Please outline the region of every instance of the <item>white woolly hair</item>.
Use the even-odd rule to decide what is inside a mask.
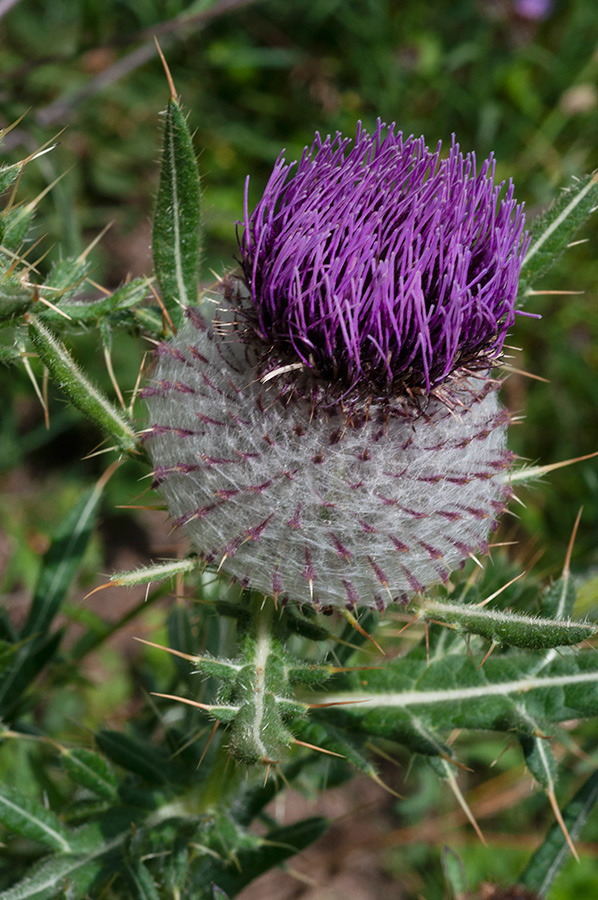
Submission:
[[[471,554],[487,550],[487,537],[510,492],[503,477],[512,457],[505,447],[508,414],[499,407],[495,382],[472,378],[453,387],[454,410],[431,397],[420,416],[373,399],[365,415],[349,418],[340,405],[316,410],[311,399],[282,395],[275,376],[261,380],[252,354],[233,328],[205,326],[196,310],[188,310],[188,320],[173,341],[159,345],[153,383],[144,392],[150,416],[145,439],[155,467],[155,478],[177,525],[183,526],[198,553],[246,585],[265,594],[315,606],[384,607],[389,600],[407,601],[414,595],[443,580]]]

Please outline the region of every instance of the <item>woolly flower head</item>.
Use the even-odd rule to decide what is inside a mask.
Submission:
[[[320,607],[335,605],[384,607],[388,600],[404,600],[442,580],[471,554],[486,548],[488,534],[509,494],[504,478],[512,457],[504,447],[508,414],[498,406],[497,382],[488,377],[513,318],[519,272],[527,241],[522,211],[509,185],[502,200],[490,158],[477,170],[474,155],[463,156],[454,142],[447,158],[379,123],[372,136],[359,127],[354,143],[340,136],[317,139],[295,167],[279,157],[263,196],[251,216],[245,203],[245,223],[239,241],[242,275],[224,279],[211,322],[189,307],[186,324],[171,342],[159,345],[154,381],[145,391],[151,420],[146,434],[156,478],[177,525],[183,526],[201,555],[250,587],[271,595]]]

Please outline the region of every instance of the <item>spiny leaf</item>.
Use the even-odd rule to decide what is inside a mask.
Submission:
[[[571,615],[576,601],[576,589],[572,578],[568,576],[563,576],[551,585],[545,592],[542,597],[542,609],[545,615],[556,620],[561,620]]]
[[[131,835],[128,830],[105,842],[97,842],[93,849],[85,853],[57,855],[47,858],[31,869],[25,878],[15,885],[0,893],[0,900],[53,900],[60,891],[72,886],[76,891],[73,896],[78,900],[86,895],[87,888],[92,884],[100,868],[99,860],[119,847]]]
[[[0,821],[6,828],[10,832],[43,844],[53,850],[57,850],[67,853],[72,852],[77,843],[62,825],[55,814],[19,791],[6,785],[0,785]]]
[[[62,757],[63,764],[67,772],[72,779],[103,798],[114,800],[116,796],[118,783],[115,774],[105,758],[95,752],[85,748],[80,748],[71,750],[65,750]]]
[[[137,278],[120,287],[110,294],[100,299],[89,302],[60,302],[59,308],[75,322],[90,323],[96,321],[121,310],[127,309],[142,301],[149,291],[149,281],[145,278]],[[57,322],[64,318],[49,307],[39,313],[40,318],[48,322]]]
[[[576,231],[590,215],[598,201],[598,172],[572,181],[569,186],[543,215],[534,222],[533,237],[523,262],[519,292],[519,296],[523,298],[531,285],[549,269],[571,241]]]
[[[35,297],[35,287],[22,281],[18,276],[6,273],[0,277],[0,322],[6,322],[26,312],[31,306]]]
[[[563,865],[569,856],[570,850],[560,825],[556,822],[548,832],[543,842],[533,855],[520,879],[520,884],[537,892],[539,897],[547,897],[550,890]],[[574,841],[578,838],[583,827],[598,798],[598,772],[593,772],[563,811],[563,819],[568,832]]]
[[[137,447],[137,440],[128,418],[114,406],[101,390],[91,383],[76,364],[61,341],[35,315],[29,315],[29,331],[31,339],[40,357],[71,402],[113,439],[121,450],[132,453]]]
[[[99,482],[79,500],[58,529],[49,548],[44,555],[29,613],[21,631],[21,639],[47,630],[57,612],[76,573],[88,544],[95,522],[99,504],[105,483]]]
[[[200,182],[191,139],[184,116],[176,99],[171,97],[165,116],[163,155],[159,188],[153,228],[153,255],[155,268],[165,306],[175,324],[181,323],[182,315],[181,306],[196,304],[199,273],[200,225]]]
[[[21,246],[26,236],[30,226],[34,210],[27,205],[25,206],[18,206],[2,214],[2,224],[4,228],[4,232],[2,238],[2,244],[4,248],[15,251]]]
[[[0,166],[0,194],[4,193],[16,179],[19,173],[19,164],[14,164],[10,166]],[[2,137],[2,133],[0,133],[0,141]]]
[[[212,898],[212,884],[231,897],[235,896],[254,879],[263,873],[283,862],[318,839],[327,829],[328,821],[321,817],[312,817],[288,826],[279,827],[271,830],[257,847],[242,849],[235,854],[235,860],[226,861],[208,860],[197,870],[193,883],[198,893],[197,898]]]
[[[47,291],[49,299],[55,302],[59,299],[65,300],[73,296],[79,286],[91,270],[91,264],[84,253],[76,257],[68,257],[57,262],[45,282],[44,287]]]
[[[548,792],[554,792],[555,785],[557,780],[557,765],[547,740],[537,734],[524,735],[520,733],[519,738],[527,766],[531,773],[539,784]]]
[[[592,623],[565,621],[556,621],[551,618],[540,618],[467,604],[435,602],[425,602],[422,614],[427,618],[456,626],[461,632],[477,634],[493,642],[515,647],[538,650],[577,644],[590,637],[596,632],[596,625]]]
[[[0,363],[15,363],[21,359],[21,353],[16,347],[12,346],[4,346],[0,345]]]
[[[174,769],[169,763],[168,759],[155,748],[146,742],[142,742],[127,735],[115,731],[105,730],[99,732],[96,736],[96,742],[99,748],[116,764],[129,771],[137,774],[153,785],[163,785],[168,781],[169,775],[174,776]]]
[[[592,651],[540,659],[534,653],[513,653],[489,658],[481,670],[469,656],[454,655],[427,663],[424,650],[418,650],[367,673],[365,686],[350,673],[345,679],[348,691],[310,696],[310,700],[332,704],[325,711],[331,721],[343,721],[362,732],[383,736],[409,744],[415,727],[441,732],[455,728],[494,730],[526,729],[525,722],[530,717],[541,727],[548,723],[598,715],[598,654]]]
[[[147,867],[141,860],[136,860],[132,863],[126,862],[126,870],[135,893],[134,896],[137,900],[160,900],[160,896],[156,885]]]
[[[31,683],[55,655],[62,639],[62,631],[57,631],[51,634],[45,634],[20,646],[12,664],[3,671],[0,676],[0,716],[6,720],[11,721],[16,711],[18,711],[22,703],[22,696]]]

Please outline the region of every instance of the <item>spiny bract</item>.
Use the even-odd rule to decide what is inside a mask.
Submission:
[[[442,580],[471,554],[486,549],[488,534],[510,493],[504,478],[513,456],[504,448],[509,415],[498,406],[497,382],[488,377],[513,318],[518,277],[527,238],[511,186],[501,201],[490,159],[480,169],[453,144],[447,159],[380,123],[372,136],[360,128],[353,146],[339,134],[307,148],[295,172],[279,158],[264,195],[251,216],[246,209],[244,231],[239,240],[243,276],[223,279],[211,323],[192,307],[175,340],[159,345],[153,383],[144,391],[151,417],[145,434],[158,483],[177,525],[183,525],[200,554],[251,588],[276,597],[314,605],[385,606],[389,599],[402,601]]]

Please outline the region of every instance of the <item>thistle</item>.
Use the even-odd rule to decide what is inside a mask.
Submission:
[[[513,324],[519,273],[527,244],[522,207],[514,201],[512,185],[495,184],[492,157],[478,168],[473,154],[463,155],[454,141],[447,157],[380,123],[372,135],[359,126],[355,140],[318,136],[295,165],[279,157],[262,198],[250,215],[247,202],[239,242],[241,274],[223,279],[212,321],[206,321],[196,308],[186,308],[187,321],[172,342],[159,344],[153,384],[144,391],[151,419],[145,436],[155,467],[154,474],[177,526],[183,526],[202,557],[262,593],[315,606],[384,607],[390,599],[406,602],[487,546],[488,535],[509,496],[504,477],[513,457],[504,447],[509,414],[500,407],[491,368],[499,362],[506,331]]]

